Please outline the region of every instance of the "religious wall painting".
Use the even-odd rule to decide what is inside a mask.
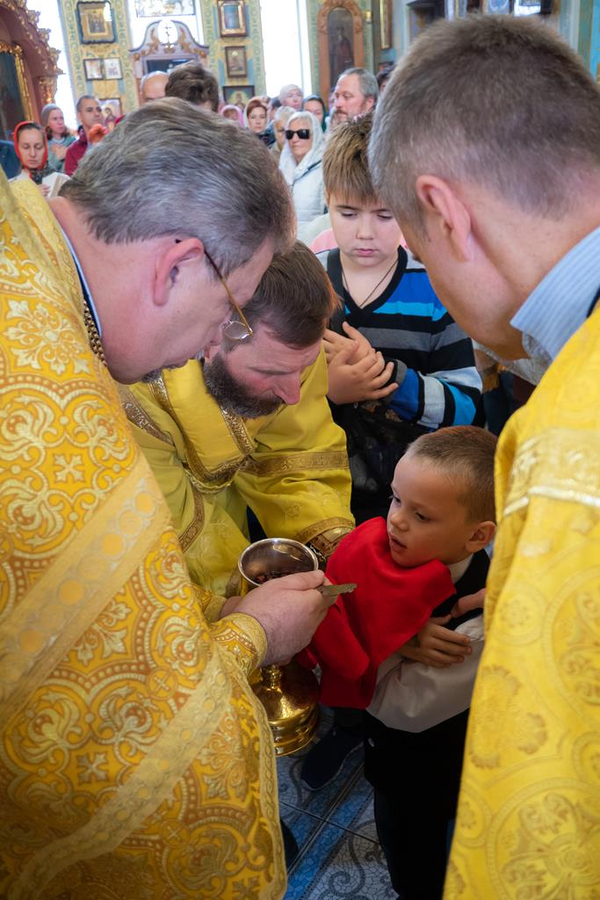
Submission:
[[[122,114],[122,106],[120,98],[102,98],[100,101],[101,106],[105,119],[114,117],[115,120],[119,118]]]
[[[392,47],[392,0],[379,0],[380,34],[380,45],[381,49],[388,49]]]
[[[236,78],[247,77],[247,55],[245,46],[229,46],[225,47],[225,53],[227,76],[229,78]]]
[[[196,10],[195,5],[195,0],[135,0],[135,14],[137,18],[153,18],[176,15],[179,16],[195,15]]]
[[[349,10],[343,7],[336,7],[328,14],[327,24],[329,51],[330,74],[331,86],[335,85],[340,74],[346,69],[355,66],[352,38],[353,34],[353,22],[352,15]]]
[[[319,62],[319,84],[321,96],[327,97],[334,87],[341,72],[348,67],[364,67],[365,61],[364,24],[367,15],[355,0],[323,0],[317,15],[318,56]]]
[[[253,85],[244,85],[240,86],[223,86],[223,93],[224,99],[227,104],[233,104],[244,110],[251,98],[255,96],[255,89]]]
[[[33,117],[25,80],[21,48],[4,42],[0,41],[0,139],[11,140],[14,127],[20,122]]]
[[[84,70],[86,80],[90,81],[97,80],[101,80],[104,78],[103,69],[103,61],[98,58],[89,58],[83,60]]]
[[[243,0],[218,0],[219,31],[221,37],[247,36],[245,3]]]
[[[115,30],[112,6],[108,0],[100,0],[100,2],[81,1],[77,3],[77,16],[81,42],[85,44],[96,43],[115,43]]]
[[[119,58],[115,57],[116,58],[104,58],[104,77],[109,80],[119,80],[123,78],[121,63]]]

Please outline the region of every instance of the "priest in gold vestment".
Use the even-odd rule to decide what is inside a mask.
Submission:
[[[282,660],[305,644],[325,612],[320,572],[289,577],[253,591],[222,618],[224,599],[192,584],[160,489],[132,437],[111,375],[130,383],[157,367],[182,364],[241,321],[222,284],[223,271],[239,305],[248,302],[274,253],[288,248],[294,222],[283,183],[260,144],[226,123],[171,100],[135,111],[84,160],[67,191],[50,206],[28,181],[9,186],[0,173],[0,455],[1,588],[0,593],[0,896],[9,900],[159,900],[282,898],[286,886],[271,738],[265,717],[246,680],[255,665]],[[166,156],[174,163],[174,173],[152,171]],[[267,209],[261,210],[253,196],[258,178]],[[142,193],[133,196],[128,181],[133,170]],[[224,199],[215,207],[215,183]],[[190,190],[181,195],[183,176]]]
[[[600,90],[575,54],[547,28],[519,18],[494,16],[440,23],[427,31],[390,82],[378,110],[370,151],[375,180],[398,219],[411,249],[423,260],[437,292],[457,322],[478,341],[507,359],[529,356],[547,370],[527,405],[512,417],[500,438],[496,461],[498,528],[485,601],[486,640],[471,706],[455,832],[445,886],[444,900],[594,900],[600,890],[600,709],[598,681],[600,642],[600,241]]]
[[[142,448],[168,502],[191,575],[199,583],[227,596],[239,592],[238,556],[248,544],[247,506],[254,511],[267,535],[292,538],[311,545],[325,560],[354,525],[349,506],[351,485],[344,432],[333,422],[327,398],[327,368],[320,341],[336,302],[327,276],[314,255],[299,242],[290,253],[278,258],[266,272],[253,299],[243,311],[253,330],[253,338],[236,346],[224,341],[214,361],[192,361],[180,370],[165,371],[157,382],[124,388],[120,393],[137,441]],[[228,394],[223,398],[223,376]]]

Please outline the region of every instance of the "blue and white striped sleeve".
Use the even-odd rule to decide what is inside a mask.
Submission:
[[[399,387],[388,400],[391,407],[402,418],[433,429],[445,426],[472,424],[481,392],[481,380],[475,366],[472,343],[435,297],[436,308],[433,312],[429,340],[429,352],[422,355],[422,364],[418,368],[411,368],[397,359],[394,380],[399,380],[404,375]]]

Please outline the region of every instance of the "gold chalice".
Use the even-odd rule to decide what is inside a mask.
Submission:
[[[305,747],[315,736],[319,720],[318,683],[313,673],[305,669],[294,661],[284,666],[270,665],[256,671],[251,681],[253,690],[265,709],[273,735],[276,756],[285,756]],[[240,555],[238,565],[242,578],[242,596],[268,580],[288,574],[315,570],[319,567],[317,557],[311,549],[297,541],[281,538],[268,538],[249,545]]]

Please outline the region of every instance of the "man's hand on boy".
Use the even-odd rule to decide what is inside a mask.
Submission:
[[[451,615],[441,617],[432,617],[420,631],[416,637],[416,643],[409,642],[401,647],[401,653],[407,658],[425,665],[440,668],[448,667],[454,664],[463,663],[466,657],[471,654],[470,641],[469,637],[444,627],[444,624],[451,620]]]
[[[369,400],[382,399],[399,387],[395,382],[389,383],[394,367],[392,362],[387,364],[380,353],[369,355],[357,361],[353,360],[359,345],[355,344],[336,353],[328,367],[329,388],[328,396],[335,404],[353,403]]]

